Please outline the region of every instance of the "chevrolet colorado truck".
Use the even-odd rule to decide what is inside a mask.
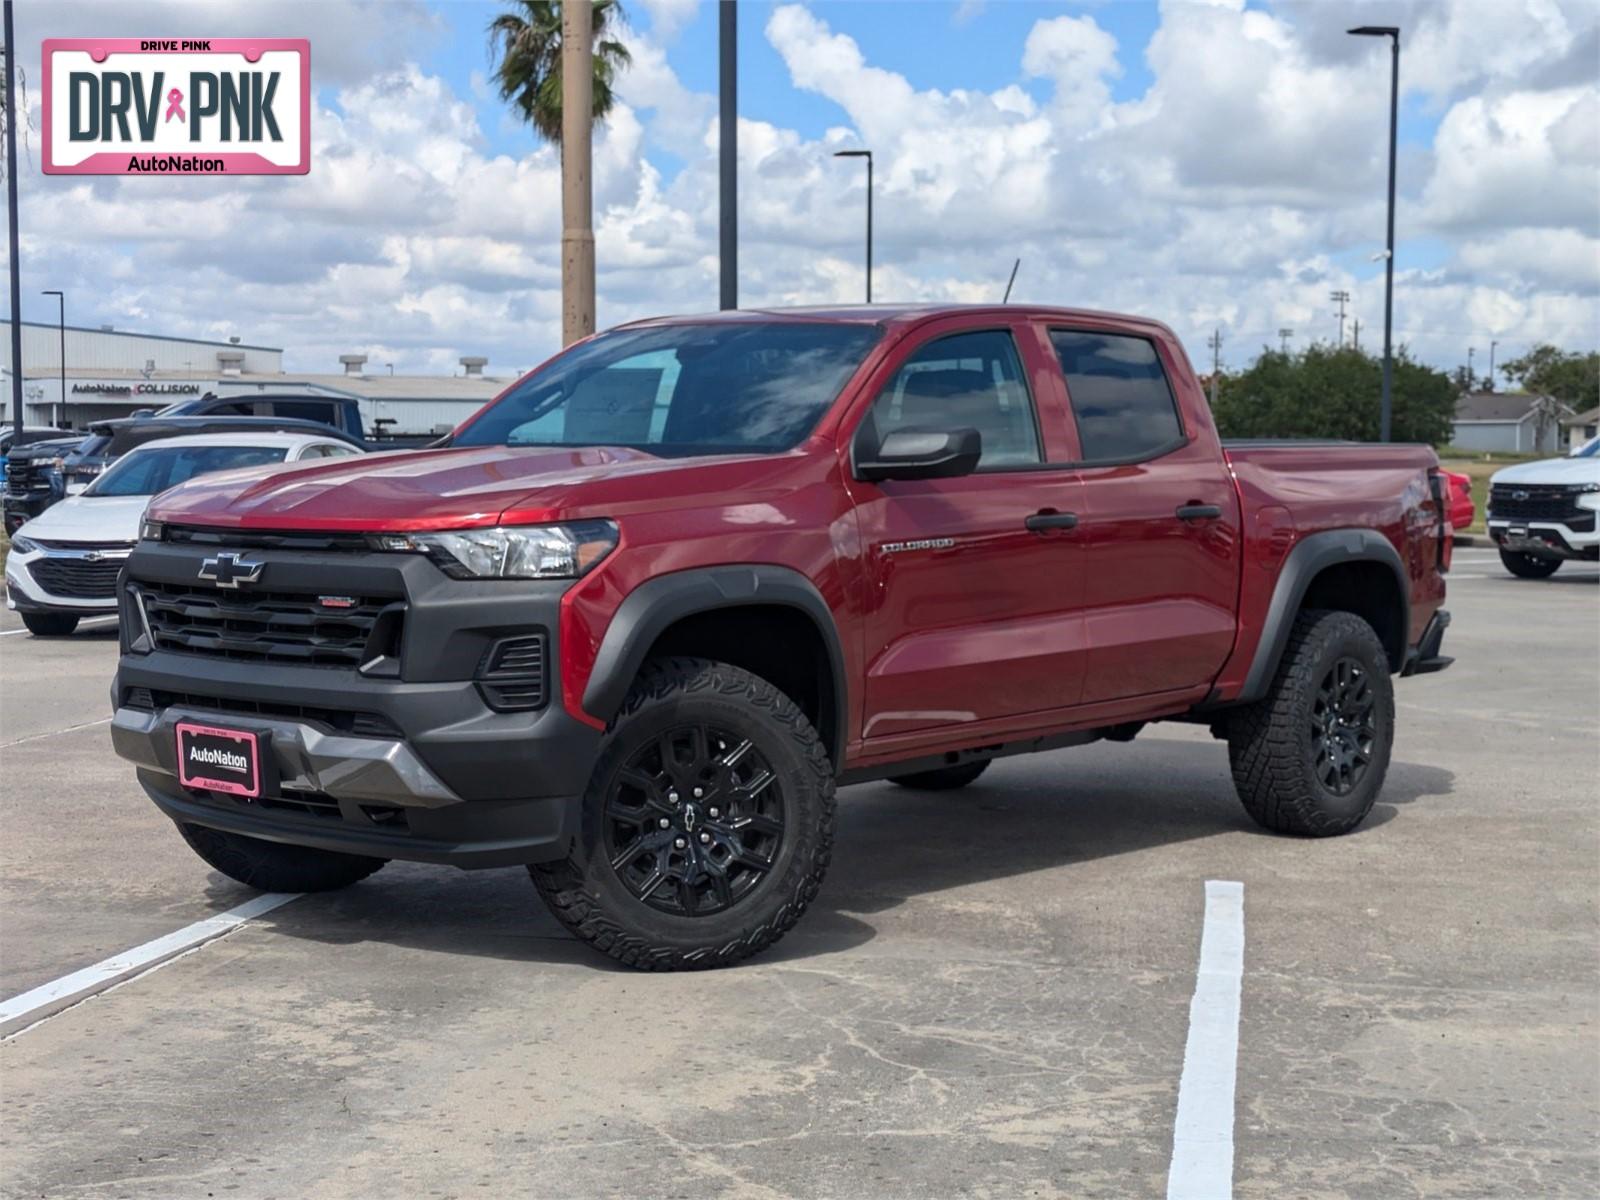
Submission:
[[[816,897],[831,854],[837,786],[881,778],[924,790],[963,787],[1001,756],[1132,737],[1149,721],[1199,721],[1225,742],[1246,811],[1268,830],[1321,837],[1355,829],[1381,791],[1395,731],[1394,678],[1440,669],[1451,539],[1435,455],[1425,446],[1253,442],[1223,446],[1179,340],[1157,321],[1061,308],[878,307],[729,313],[633,323],[579,342],[519,380],[433,450],[204,477],[158,496],[123,573],[112,738],[150,797],[207,864],[253,888],[303,892],[351,885],[395,858],[478,868],[525,864],[551,911],[578,937],[635,968],[680,969],[729,965],[774,943]]]

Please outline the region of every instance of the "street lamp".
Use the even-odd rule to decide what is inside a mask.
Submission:
[[[873,229],[873,153],[869,150],[846,150],[833,153],[836,158],[865,158],[867,167],[866,224],[866,301],[869,305],[872,300],[872,251]]]
[[[58,324],[60,359],[60,390],[59,401],[61,408],[61,417],[64,418],[67,395],[65,377],[64,318],[64,293],[59,290],[44,290],[40,294],[57,296],[58,302]]]
[[[1400,47],[1400,28],[1392,26],[1361,26],[1346,31],[1351,35],[1381,37],[1390,37],[1392,57],[1389,140],[1384,347],[1380,441],[1390,441],[1392,409],[1392,318],[1397,137],[1398,73]]]

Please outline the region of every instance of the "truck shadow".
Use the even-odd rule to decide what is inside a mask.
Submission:
[[[883,782],[842,790],[834,858],[819,898],[793,931],[759,962],[794,961],[854,949],[877,936],[871,918],[915,897],[1230,834],[1259,836],[1264,854],[1277,842],[1300,842],[1263,832],[1245,814],[1234,793],[1223,750],[1204,741],[1151,738],[1131,746],[1105,745],[999,762],[974,784],[955,792],[914,791]],[[573,939],[547,912],[522,869],[479,872],[397,863],[353,889],[298,901],[259,920],[281,935],[335,945],[381,943],[410,950],[627,971]],[[1366,837],[1397,817],[1403,805],[1452,793],[1455,775],[1444,768],[1394,761],[1381,800],[1354,838]],[[239,903],[237,887],[213,874],[218,902]]]

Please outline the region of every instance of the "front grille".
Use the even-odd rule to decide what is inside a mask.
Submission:
[[[212,712],[291,720],[319,726],[331,732],[360,737],[399,739],[404,735],[393,722],[382,714],[266,701],[247,700],[191,693],[174,692],[142,687],[131,687],[124,690],[123,706],[143,711],[158,711],[173,706]]]
[[[404,605],[383,597],[339,597],[356,601],[352,607],[326,608],[317,595],[243,590],[235,592],[198,586],[140,584],[154,643],[157,649],[243,660],[334,667],[356,667],[378,654],[390,654],[399,644],[399,627]]]
[[[116,595],[116,582],[125,559],[107,560],[92,562],[76,557],[45,557],[33,560],[27,569],[42,589],[56,597],[82,599],[114,599]]]
[[[213,804],[246,811],[255,810],[279,813],[322,821],[337,821],[361,827],[376,827],[399,833],[409,833],[409,814],[401,806],[370,804],[353,804],[348,816],[337,799],[324,793],[282,787],[278,795],[253,798],[238,797],[218,792],[203,791],[196,794]]]
[[[254,549],[283,549],[319,551],[362,552],[370,549],[365,535],[341,533],[286,533],[252,532],[230,529],[224,530],[168,525],[161,540],[172,543]]]
[[[6,472],[6,492],[20,496],[38,492],[46,492],[51,490],[53,468],[47,465],[12,459],[8,462]]]
[[[1491,487],[1489,506],[1490,516],[1495,519],[1529,520],[1559,522],[1582,518],[1586,512],[1578,506],[1579,489],[1563,485],[1536,485],[1498,484]]]
[[[131,550],[134,543],[125,540],[121,541],[63,541],[40,538],[30,538],[38,545],[44,548],[77,551],[86,551],[95,550],[125,553]]]

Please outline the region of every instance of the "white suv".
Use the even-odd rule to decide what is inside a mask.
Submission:
[[[1525,578],[1547,578],[1567,559],[1600,560],[1600,530],[1596,530],[1600,509],[1600,437],[1595,437],[1573,451],[1569,457],[1515,465],[1495,473],[1491,478],[1487,517],[1488,533],[1499,549],[1503,563],[1512,574]]]

